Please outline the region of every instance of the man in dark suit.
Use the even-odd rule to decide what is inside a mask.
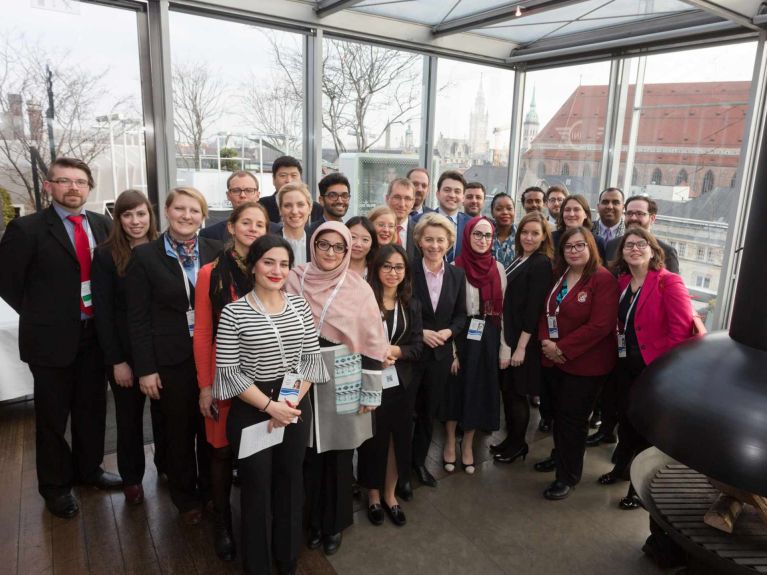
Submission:
[[[438,183],[436,195],[439,205],[436,212],[448,218],[454,225],[456,229],[456,240],[455,245],[448,253],[446,257],[449,264],[460,254],[462,247],[462,235],[464,227],[471,217],[460,211],[463,205],[466,182],[461,173],[453,170],[449,170],[441,173]],[[417,223],[421,216],[414,218]]]
[[[412,169],[408,172],[406,177],[413,183],[415,194],[415,201],[410,216],[417,217],[424,213],[435,211],[427,206],[430,192],[430,179],[429,172],[424,167],[417,167]]]
[[[11,221],[0,243],[0,296],[20,315],[19,346],[21,360],[29,364],[34,380],[36,438],[36,460],[39,491],[51,513],[64,518],[74,517],[80,506],[71,491],[72,484],[81,483],[104,488],[118,488],[123,484],[119,476],[104,471],[101,467],[103,457],[106,407],[106,381],[103,354],[97,342],[93,316],[99,312],[92,307],[90,284],[91,255],[96,246],[107,238],[111,228],[111,222],[102,215],[83,209],[94,183],[90,169],[81,159],[59,158],[52,163],[43,187],[53,202],[48,209]],[[65,439],[66,425],[71,414],[72,449]]]
[[[474,217],[480,215],[484,206],[486,194],[486,188],[481,182],[475,181],[473,182],[467,182],[465,192],[463,203],[463,209],[464,213],[471,217]]]
[[[227,188],[227,198],[232,205],[232,209],[236,209],[240,205],[250,201],[259,201],[260,194],[258,181],[252,173],[240,170],[232,173],[227,180],[226,184]],[[225,243],[229,241],[231,237],[228,231],[227,225],[227,221],[224,220],[203,229],[199,233],[200,237],[217,240]]]
[[[415,193],[413,184],[408,178],[399,178],[392,181],[389,186],[385,199],[386,203],[395,213],[397,219],[396,223],[397,241],[406,251],[409,262],[413,262],[419,253],[413,235],[413,231],[415,224],[410,214],[412,212],[415,200]]]
[[[260,199],[260,203],[266,208],[271,222],[276,223],[280,223],[281,219],[279,207],[277,201],[276,195],[280,188],[287,183],[302,182],[302,168],[299,160],[291,156],[281,156],[274,161],[272,167],[272,178],[275,191],[273,195],[264,197]],[[322,214],[322,207],[318,202],[313,202],[312,210],[309,221],[314,221],[320,218]]]

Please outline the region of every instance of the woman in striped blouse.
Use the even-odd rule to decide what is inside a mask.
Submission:
[[[281,443],[240,459],[242,536],[244,572],[250,574],[271,573],[273,556],[279,573],[295,573],[302,535],[303,487],[302,465],[312,423],[312,410],[306,394],[311,384],[328,381],[328,375],[322,360],[311,309],[305,300],[298,296],[285,294],[282,290],[293,262],[293,253],[286,239],[268,234],[253,243],[248,253],[247,270],[254,275],[254,289],[243,298],[224,307],[219,322],[216,344],[216,378],[213,395],[218,399],[232,399],[227,425],[227,434],[234,451],[238,452],[243,428],[267,421],[270,433],[276,428],[286,427]],[[282,386],[300,389],[295,401],[278,400]]]

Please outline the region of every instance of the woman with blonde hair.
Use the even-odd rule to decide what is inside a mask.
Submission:
[[[398,243],[398,236],[396,232],[396,222],[397,220],[395,212],[387,206],[378,206],[369,212],[368,218],[375,228],[379,247],[391,243]]]
[[[307,263],[309,255],[307,230],[309,226],[312,207],[312,199],[306,184],[300,182],[284,184],[277,193],[277,202],[282,222],[276,226],[275,232],[288,241],[293,251],[296,265]]]

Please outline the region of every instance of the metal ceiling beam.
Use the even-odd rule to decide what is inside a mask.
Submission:
[[[761,29],[752,19],[744,15],[729,9],[709,0],[682,0],[682,2],[721,18],[729,20],[743,27],[758,31]]]
[[[349,8],[361,2],[363,0],[320,0],[317,5],[315,11],[318,17],[324,17],[344,9]]]
[[[432,33],[436,37],[467,31],[510,20],[516,21],[531,15],[549,11],[570,5],[584,2],[586,0],[522,0],[493,9],[442,22],[432,28]],[[523,11],[519,17],[515,16],[518,6]]]

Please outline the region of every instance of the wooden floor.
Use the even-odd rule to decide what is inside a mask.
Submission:
[[[35,469],[35,439],[33,403],[26,402],[0,406],[0,504],[0,574],[34,575],[39,574],[71,575],[94,574],[210,574],[241,573],[240,562],[224,563],[217,558],[213,549],[210,516],[198,526],[191,527],[182,525],[172,504],[164,481],[158,479],[152,460],[152,445],[146,446],[145,504],[135,507],[126,506],[121,490],[110,493],[88,488],[77,488],[75,492],[80,502],[81,511],[73,520],[58,519],[46,511],[43,500],[38,493]],[[304,550],[299,563],[299,574],[323,575],[336,573],[321,552]],[[105,456],[104,467],[110,471],[117,472],[115,454]],[[233,495],[235,525],[239,523],[238,492],[235,488]]]

